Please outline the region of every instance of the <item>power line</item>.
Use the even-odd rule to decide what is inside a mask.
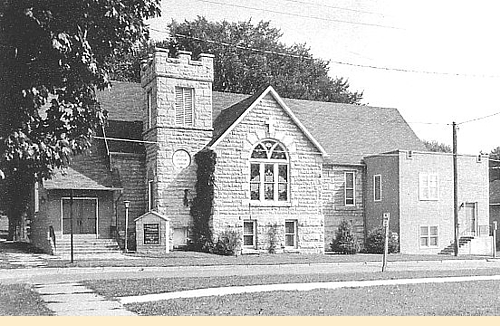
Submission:
[[[247,9],[260,11],[291,16],[297,17],[314,19],[324,21],[334,22],[347,24],[367,26],[384,28],[402,30],[402,28],[391,26],[377,24],[358,22],[347,21],[345,20],[331,19],[315,16],[305,15],[273,10],[246,6],[230,3],[222,3],[213,1],[205,0],[195,0],[195,1],[219,5],[224,6],[228,6]]]
[[[342,10],[347,11],[362,13],[375,15],[384,16],[384,14],[373,12],[360,10],[349,8],[334,6],[329,5],[321,3],[322,4],[317,4],[313,3],[300,1],[294,0],[282,0],[282,1],[295,3],[309,5],[320,7],[324,7],[329,8]]]
[[[468,120],[467,120],[456,124],[458,125],[467,123],[476,121],[481,120],[495,116],[499,114],[500,114],[500,111],[489,115],[476,118]]]
[[[433,71],[417,70],[398,68],[393,68],[376,66],[370,65],[356,64],[332,60],[330,61],[337,64],[353,66],[357,67],[374,69],[390,71],[402,72],[409,73],[428,74],[437,75],[444,75],[460,77],[466,77],[487,78],[500,78],[500,75],[488,75],[466,74],[461,73],[439,72]]]
[[[307,56],[296,55],[292,54],[274,51],[260,49],[242,46],[219,41],[215,41],[176,33],[175,36],[213,44],[236,48],[243,50],[283,56],[309,60],[318,60],[327,61],[338,64],[366,68],[389,71],[393,71],[407,73],[441,75],[445,75],[459,77],[493,78],[500,78],[500,75],[485,75],[469,74],[455,73],[431,71],[396,68],[385,67],[369,65],[356,64],[347,62],[332,60],[317,59]],[[164,33],[170,35],[169,31],[164,31],[152,28],[150,29],[160,33]]]

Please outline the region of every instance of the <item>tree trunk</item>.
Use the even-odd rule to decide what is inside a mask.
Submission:
[[[25,220],[29,212],[29,206],[33,184],[32,178],[28,173],[24,174],[19,172],[15,172],[7,177],[6,182],[7,215],[9,220],[9,227],[7,240],[12,241],[21,241],[26,239],[25,233],[23,229],[25,224]]]

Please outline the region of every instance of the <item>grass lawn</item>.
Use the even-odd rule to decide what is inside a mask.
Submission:
[[[500,315],[500,297],[498,293],[500,282],[496,281],[480,281],[478,282],[438,284],[403,285],[393,286],[379,286],[368,288],[351,288],[332,290],[316,290],[303,292],[293,291],[286,291],[241,294],[216,297],[210,297],[186,299],[179,299],[137,304],[127,304],[126,308],[142,315],[191,315],[206,316],[210,315],[255,316],[259,315],[272,316],[423,316],[475,316]]]
[[[0,316],[49,316],[53,315],[53,312],[47,308],[45,304],[40,297],[38,293],[32,291],[31,286],[24,284],[18,284],[6,285],[0,284]]]
[[[98,293],[108,298],[180,291],[198,289],[232,286],[254,285],[288,283],[332,282],[343,281],[354,281],[390,279],[420,278],[431,277],[460,276],[485,275],[498,275],[500,272],[498,269],[486,269],[484,270],[433,271],[389,271],[382,273],[362,273],[328,274],[286,275],[286,278],[281,275],[262,275],[240,276],[185,278],[160,278],[138,279],[94,280],[83,281],[84,284]]]

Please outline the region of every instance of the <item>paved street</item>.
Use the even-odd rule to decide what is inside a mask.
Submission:
[[[0,283],[48,283],[73,282],[96,279],[144,278],[173,277],[201,277],[242,275],[271,275],[333,273],[352,273],[381,272],[381,263],[375,262],[368,263],[340,263],[306,264],[260,265],[235,265],[213,266],[189,266],[167,267],[112,267],[72,268],[39,268],[0,270]],[[387,266],[388,271],[449,270],[480,269],[500,268],[500,260],[491,259],[483,260],[453,260],[429,261],[390,262]]]

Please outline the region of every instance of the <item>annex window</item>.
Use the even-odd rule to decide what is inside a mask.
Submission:
[[[355,204],[355,172],[345,172],[345,182],[344,180],[345,188],[345,205],[348,206],[354,206]]]
[[[374,190],[373,188],[374,194],[374,201],[381,201],[382,197],[382,176],[380,175],[374,175],[373,180],[374,184],[373,182]]]
[[[285,223],[285,247],[291,247],[296,248],[297,246],[297,221],[295,220],[286,220]]]
[[[256,222],[254,221],[244,221],[243,224],[243,246],[249,248],[255,248],[256,246]]]
[[[420,229],[420,247],[437,247],[438,245],[438,227],[436,226],[421,226]]]
[[[283,146],[277,142],[272,140],[266,140],[257,145],[252,153],[251,158],[250,192],[251,200],[256,201],[279,201],[284,202],[289,201],[289,169],[288,158]]]
[[[149,211],[153,210],[155,206],[154,189],[154,180],[148,180],[148,209]]]
[[[176,94],[175,107],[175,120],[177,125],[193,126],[194,121],[194,89],[190,88],[176,87],[175,90]]]
[[[152,91],[150,90],[147,92],[146,107],[147,113],[146,111],[147,117],[147,128],[151,128],[152,126]]]
[[[419,173],[419,200],[438,200],[438,175],[435,173]]]

